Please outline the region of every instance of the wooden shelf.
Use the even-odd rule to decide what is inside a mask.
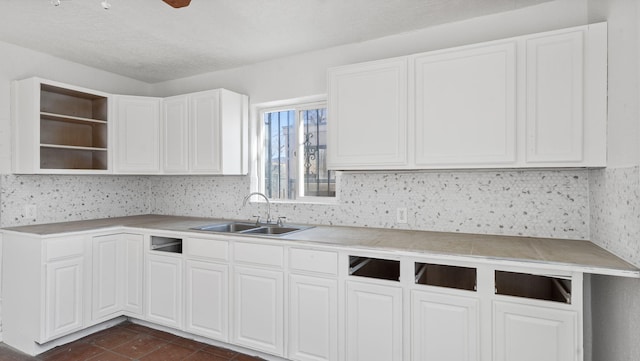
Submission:
[[[67,122],[75,124],[107,124],[107,122],[103,120],[92,119],[88,118],[78,117],[52,113],[45,112],[41,112],[41,120],[49,120],[56,121]]]
[[[72,146],[53,144],[40,144],[41,148],[49,148],[62,149],[73,150],[94,151],[105,151],[105,152],[109,149],[105,148],[89,147],[76,146]]]

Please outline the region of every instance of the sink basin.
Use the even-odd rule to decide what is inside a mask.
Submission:
[[[273,224],[259,224],[251,223],[231,222],[229,223],[222,223],[206,225],[192,228],[190,229],[208,232],[221,233],[252,234],[250,235],[281,236],[306,229],[312,228],[308,226],[280,226]]]
[[[229,233],[235,233],[244,231],[258,228],[259,226],[255,224],[245,223],[224,223],[220,224],[214,224],[191,228],[195,230],[214,232]]]
[[[269,226],[265,227],[256,228],[244,231],[241,233],[250,234],[256,234],[277,235],[282,235],[301,230],[305,228],[298,227],[274,226]]]

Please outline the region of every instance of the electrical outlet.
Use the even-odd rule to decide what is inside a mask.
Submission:
[[[26,205],[25,208],[25,217],[29,219],[36,219],[37,217],[37,206],[35,205]]]
[[[404,224],[408,223],[407,216],[407,208],[397,208],[396,211],[396,223],[400,224]]]

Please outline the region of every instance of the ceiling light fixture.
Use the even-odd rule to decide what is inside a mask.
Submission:
[[[107,10],[111,8],[111,5],[108,0],[104,0],[100,3],[103,9]],[[61,5],[61,0],[50,0],[50,2],[53,6],[57,6],[56,7]]]

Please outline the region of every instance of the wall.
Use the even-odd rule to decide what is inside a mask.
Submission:
[[[640,19],[640,4],[634,0],[589,0],[589,15],[592,20],[607,19],[609,30],[608,121],[608,169],[589,171],[590,205],[591,212],[590,223],[591,240],[640,267],[640,112],[639,108],[640,92],[640,28],[638,24]],[[592,284],[593,361],[623,361],[640,359],[640,345],[637,337],[640,332],[640,280],[601,276],[593,276]]]

